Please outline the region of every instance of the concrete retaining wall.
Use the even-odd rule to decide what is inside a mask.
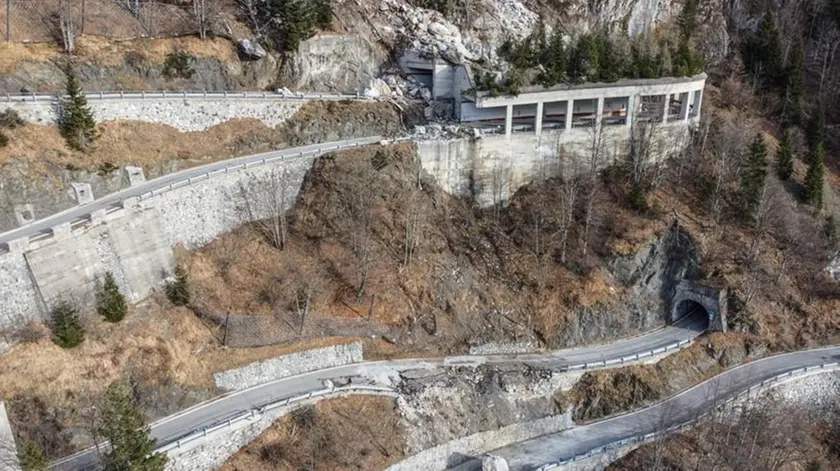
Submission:
[[[387,471],[441,470],[460,464],[455,457],[462,457],[467,459],[510,444],[519,442],[547,434],[565,430],[573,426],[570,413],[539,419],[533,421],[511,425],[500,429],[478,433],[434,447],[419,453],[389,467]]]
[[[238,422],[229,427],[222,428],[188,444],[180,447],[173,447],[166,452],[169,460],[166,467],[167,471],[205,471],[219,468],[226,461],[243,447],[251,442],[280,418],[295,409],[316,403],[326,399],[344,397],[353,393],[337,392],[332,394],[315,397],[289,405],[273,409],[250,419]],[[367,395],[376,395],[393,396],[393,393],[369,391],[360,393]]]
[[[216,388],[229,391],[243,390],[257,385],[278,379],[303,373],[338,366],[359,362],[363,360],[363,351],[361,343],[356,342],[303,351],[281,356],[273,359],[253,363],[244,367],[214,374]]]
[[[174,263],[171,247],[181,244],[189,248],[198,247],[247,222],[269,217],[275,209],[266,204],[266,192],[275,191],[278,179],[285,182],[287,207],[293,204],[312,161],[310,157],[224,173],[177,188],[107,215],[98,224],[87,224],[64,235],[30,244],[24,259],[20,254],[8,253],[0,256],[0,298],[8,301],[0,304],[0,328],[13,328],[45,316],[57,299],[73,300],[85,307],[93,304],[93,294],[107,271],[114,274],[124,294],[132,301],[143,299],[171,273]],[[529,133],[471,139],[417,142],[418,151],[424,169],[435,177],[444,190],[453,194],[473,197],[479,204],[490,205],[507,201],[518,188],[536,179],[558,174],[567,175],[577,173],[587,165],[587,156],[591,155],[593,132],[584,128],[566,132],[544,132],[539,136]],[[602,140],[600,166],[610,165],[628,149],[631,129],[624,126],[605,126]],[[683,122],[661,126],[651,157],[658,161],[681,147],[687,136],[688,127]]]
[[[418,151],[424,169],[436,178],[445,191],[462,196],[472,196],[480,205],[487,206],[509,199],[516,190],[536,179],[560,174],[565,175],[577,174],[588,167],[593,148],[600,148],[599,168],[609,166],[626,155],[630,145],[631,131],[628,126],[604,126],[603,136],[598,146],[593,146],[594,129],[576,128],[569,131],[543,131],[539,136],[532,133],[518,133],[507,137],[503,135],[491,135],[476,139],[470,138],[418,141]],[[651,163],[664,159],[683,147],[687,141],[689,127],[683,122],[662,125],[657,128],[651,154]]]
[[[202,131],[232,119],[243,118],[255,118],[272,127],[282,123],[300,109],[305,101],[281,101],[273,99],[193,98],[157,98],[155,99],[105,100],[101,101],[94,99],[89,102],[97,122],[121,120],[133,120],[168,125],[183,131]],[[56,103],[45,101],[24,102],[15,101],[8,103],[0,103],[0,109],[11,108],[17,111],[24,120],[40,124],[55,124],[57,115]]]
[[[7,471],[19,471],[21,468],[18,460],[16,447],[13,434],[10,426],[4,404],[0,401],[0,469]]]

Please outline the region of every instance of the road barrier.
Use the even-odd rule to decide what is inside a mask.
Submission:
[[[823,373],[840,369],[840,363],[834,362],[813,366],[800,368],[783,373],[755,384],[719,404],[715,404],[711,409],[690,420],[667,428],[663,430],[620,440],[590,450],[585,453],[579,454],[565,460],[544,464],[534,471],[549,471],[578,462],[609,451],[632,445],[639,446],[670,434],[687,430],[695,426],[710,416],[717,410],[733,403],[756,392],[771,388],[780,382],[795,377],[817,372]]]
[[[564,372],[579,370],[589,370],[603,368],[614,365],[637,361],[657,355],[666,353],[673,350],[680,350],[687,347],[694,339],[687,339],[645,352],[627,356],[606,360],[569,365],[561,368],[559,371]]]
[[[220,430],[234,426],[244,421],[255,420],[267,412],[283,407],[296,406],[303,402],[318,398],[325,399],[331,396],[346,394],[386,395],[390,396],[397,395],[393,389],[385,387],[369,385],[349,385],[338,387],[334,386],[270,402],[223,420],[218,423],[194,430],[178,438],[159,445],[154,451],[161,453],[167,453],[200,439]],[[91,448],[87,449],[52,463],[51,468],[58,468],[67,463],[71,463],[80,456],[97,450],[101,453],[107,452],[109,444],[105,442]],[[98,462],[76,470],[98,469]]]
[[[86,93],[87,99],[92,101],[162,99],[225,99],[236,100],[241,99],[256,100],[277,100],[281,101],[322,100],[338,101],[347,100],[376,100],[358,93],[354,94],[275,92],[225,92],[189,91],[160,91],[156,92],[138,91],[109,91],[103,92]],[[42,94],[29,93],[25,94],[10,94],[0,95],[5,103],[21,102],[42,102],[51,103],[67,96],[56,94]]]
[[[380,137],[371,137],[368,141],[343,144],[326,145],[313,150],[294,152],[294,148],[275,151],[243,157],[239,159],[255,159],[247,162],[226,165],[222,168],[209,171],[197,177],[190,177],[164,184],[159,187],[134,197],[124,198],[105,207],[105,214],[110,214],[125,208],[131,203],[142,201],[168,192],[183,187],[204,181],[216,176],[253,168],[276,162],[296,161],[334,151],[360,147],[374,144]],[[93,216],[97,211],[91,209],[91,212],[68,221],[71,229],[94,223]],[[45,229],[28,237],[28,242],[30,243],[50,238],[55,235],[52,229]],[[10,251],[9,240],[4,242],[0,241],[0,255]],[[75,206],[64,211],[75,211],[79,206]],[[56,217],[62,213],[58,213],[49,217]],[[394,142],[406,139],[395,139]],[[196,169],[187,169],[188,172]],[[92,205],[96,201],[87,204]],[[207,166],[217,165],[214,163]]]

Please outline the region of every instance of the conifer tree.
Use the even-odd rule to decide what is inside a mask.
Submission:
[[[824,108],[820,107],[812,114],[807,127],[807,136],[812,152],[819,145],[825,142],[825,113]]]
[[[110,451],[104,455],[105,471],[163,471],[167,460],[166,454],[154,453],[155,440],[150,437],[150,432],[142,411],[135,402],[128,387],[124,384],[116,382],[111,384],[104,394],[101,406],[101,422],[97,430],[99,434],[110,442]]]
[[[52,322],[51,326],[53,342],[63,348],[72,348],[78,346],[84,341],[85,335],[85,331],[80,318],[76,309],[66,301],[60,301],[52,311]]]
[[[127,307],[125,298],[121,293],[111,272],[106,272],[102,290],[97,296],[97,312],[104,317],[106,321],[114,323],[119,322],[126,316]]]
[[[752,218],[760,204],[761,196],[765,183],[767,168],[767,148],[762,136],[759,132],[749,146],[746,162],[741,171],[741,198],[745,216]]]
[[[544,86],[549,87],[563,82],[567,80],[568,59],[561,32],[557,31],[550,38],[542,55],[542,62],[544,70],[540,77],[540,81]]]
[[[826,170],[825,165],[824,145],[821,141],[812,149],[811,160],[805,180],[805,193],[806,201],[818,210],[822,208],[823,204],[823,190]]]
[[[598,80],[602,82],[615,82],[621,78],[625,69],[625,59],[621,51],[609,37],[608,33],[605,28],[599,32],[595,39],[598,55]]]
[[[599,59],[598,46],[592,35],[588,34],[584,34],[578,40],[573,50],[570,55],[568,76],[570,81],[574,83],[581,83],[585,81],[597,80],[599,67],[598,60]]]
[[[760,81],[765,88],[776,88],[784,85],[783,80],[783,72],[781,39],[776,20],[776,16],[772,8],[768,8],[755,35],[747,40],[744,49],[744,60],[750,73]]]
[[[93,143],[97,136],[96,123],[77,75],[71,65],[67,65],[64,71],[66,78],[66,97],[62,98],[59,120],[59,126],[62,134],[69,146],[77,150],[86,152],[90,150]]]
[[[782,120],[789,125],[799,125],[802,120],[802,110],[805,92],[804,87],[804,53],[801,41],[796,41],[791,50],[788,64],[785,70],[785,78],[786,82],[785,95],[785,112]]]
[[[190,296],[188,284],[187,272],[181,265],[177,265],[175,269],[175,280],[171,281],[166,284],[166,292],[169,299],[175,306],[183,306],[188,304],[190,300]]]
[[[23,471],[46,471],[49,467],[50,462],[41,446],[32,440],[24,439],[19,442],[18,458]]]
[[[779,180],[786,181],[792,176],[793,170],[793,159],[792,136],[790,130],[787,130],[781,140],[777,155],[777,173]]]

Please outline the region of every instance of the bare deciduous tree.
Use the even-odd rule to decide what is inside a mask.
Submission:
[[[55,10],[49,12],[45,18],[45,22],[54,37],[62,46],[66,53],[71,54],[75,53],[75,47],[76,33],[73,18],[72,4],[71,0],[58,0]]]
[[[192,9],[192,14],[197,26],[200,39],[206,39],[209,32],[211,32],[212,25],[214,20],[218,14],[218,0],[193,0]]]
[[[292,187],[294,183],[294,178],[290,169],[284,167],[272,170],[266,179],[260,180],[247,187],[243,183],[240,187],[244,197],[249,215],[249,220],[258,221],[257,226],[272,246],[282,250],[288,246],[288,223],[287,212],[293,202],[294,191]]]
[[[582,185],[584,202],[583,217],[583,230],[581,236],[581,244],[582,254],[585,260],[588,252],[589,242],[591,229],[596,219],[596,214],[597,205],[600,195],[600,189],[598,183],[598,172],[603,165],[604,147],[603,134],[601,126],[594,126],[589,129],[588,151],[587,158],[582,176],[583,180]]]
[[[375,190],[376,170],[371,166],[367,166],[358,170],[358,180],[357,189],[348,200],[343,202],[345,210],[351,221],[351,249],[356,260],[357,274],[357,302],[361,302],[364,298],[372,267],[375,254],[375,243],[373,239],[374,213],[377,197]]]

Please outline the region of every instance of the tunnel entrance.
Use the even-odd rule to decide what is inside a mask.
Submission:
[[[675,306],[671,323],[695,330],[704,331],[709,330],[711,318],[709,311],[703,305],[696,301],[688,299],[684,299]]]

